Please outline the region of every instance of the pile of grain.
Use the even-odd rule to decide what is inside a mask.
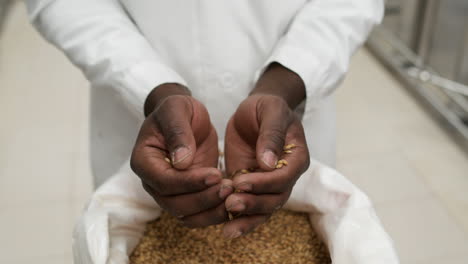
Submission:
[[[225,240],[222,235],[222,225],[196,229],[190,229],[183,226],[173,217],[165,213],[158,219],[148,224],[146,232],[130,258],[130,264],[182,263],[290,263],[327,264],[331,263],[326,247],[319,239],[310,224],[306,214],[280,210],[272,216],[268,222],[260,226],[253,232],[245,236],[231,240]]]

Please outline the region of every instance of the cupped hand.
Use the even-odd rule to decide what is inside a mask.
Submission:
[[[212,125],[206,108],[198,101],[189,95],[183,94],[167,95],[162,88],[161,92],[155,100],[147,99],[147,101],[155,102],[153,110],[147,111],[148,115],[142,125],[133,150],[131,160],[131,166],[134,172],[141,178],[144,188],[155,200],[161,207],[190,227],[199,227],[222,223],[228,219],[224,202],[225,198],[232,192],[232,182],[228,180],[223,180],[221,172],[217,169],[218,157],[218,144],[216,131]]]
[[[289,197],[295,183],[302,173],[306,171],[309,165],[309,154],[302,124],[283,98],[274,95],[256,94],[250,96],[242,102],[228,123],[225,140],[225,162],[228,175],[233,175],[234,188],[239,191],[229,195],[225,202],[226,209],[237,217],[224,225],[224,235],[229,238],[234,238],[252,231],[255,227],[267,220],[273,212],[282,207]],[[283,147],[288,144],[294,144],[294,148],[285,151]],[[287,165],[277,166],[279,160],[285,160]],[[243,173],[237,172],[251,168]]]

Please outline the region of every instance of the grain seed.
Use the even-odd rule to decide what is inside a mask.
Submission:
[[[289,145],[285,145],[283,149],[284,150],[289,150],[294,148],[297,146],[294,144],[287,144]]]
[[[159,219],[147,224],[145,232],[139,243],[130,256],[130,264],[181,263],[201,263],[205,264],[224,263],[242,263],[271,264],[288,263],[307,264],[330,264],[331,262],[327,248],[321,241],[309,221],[308,214],[298,213],[280,209],[274,213],[268,222],[256,228],[253,232],[232,240],[227,240],[222,237],[222,225],[191,229],[178,223],[175,217],[170,216],[167,212],[163,212]]]

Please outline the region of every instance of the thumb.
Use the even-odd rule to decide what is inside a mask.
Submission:
[[[257,109],[257,114],[259,122],[259,134],[256,145],[256,157],[260,168],[269,171],[275,169],[278,159],[282,155],[287,131],[292,121],[292,114],[286,103],[282,104],[278,104],[273,104],[263,105]]]
[[[158,125],[164,138],[165,145],[169,152],[172,165],[177,169],[186,169],[192,164],[196,150],[196,145],[191,125],[191,121],[193,114],[192,104],[190,99],[184,96],[174,96],[173,98],[169,98],[161,104],[159,108],[155,111]]]

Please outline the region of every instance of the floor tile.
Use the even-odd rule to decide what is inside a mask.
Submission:
[[[433,121],[424,110],[384,67],[377,62],[366,50],[360,50],[353,59],[351,68],[347,78],[341,87],[337,90],[338,122],[338,157],[345,158],[365,154],[395,150],[402,148],[425,149],[429,146],[439,147],[451,142],[445,134]],[[352,67],[357,64],[361,67]]]
[[[12,264],[32,264],[30,263],[39,264],[72,264],[73,262],[72,257],[71,259],[71,254],[65,254],[63,255],[55,255],[40,257],[29,258],[21,260],[17,260],[9,262],[7,263]]]
[[[388,152],[397,150],[397,146],[391,139],[393,134],[392,129],[387,123],[381,122],[374,122],[378,117],[370,111],[365,112],[355,109],[338,109],[337,132],[337,156],[338,160],[350,158],[357,156],[368,155],[375,153]]]
[[[426,180],[434,191],[443,192],[466,192],[468,189],[468,157],[460,150],[454,146],[446,145],[446,148],[432,149],[429,144],[429,149],[423,150],[407,149],[402,152],[404,154],[411,164]]]
[[[411,264],[419,262],[431,260],[440,256],[459,254],[468,250],[468,240],[466,235],[453,219],[448,215],[446,209],[434,198],[428,197],[419,199],[404,201],[399,203],[387,204],[381,206],[377,206],[377,210],[387,231],[394,240],[399,254],[403,264]]]
[[[457,255],[445,256],[441,257],[437,257],[433,259],[415,263],[413,264],[439,264],[443,263],[444,264],[466,264],[468,259],[468,253],[465,252]]]
[[[30,149],[26,147],[13,151],[7,151],[6,157],[2,157],[2,164],[0,164],[0,207],[3,205],[18,205],[52,201],[69,201],[70,191],[71,177],[73,165],[72,154],[66,153],[54,152],[52,147],[48,148],[40,143],[38,148]],[[45,141],[42,137],[41,142]]]
[[[349,158],[338,163],[338,169],[354,183],[369,195],[372,201],[376,204],[391,202],[401,201],[429,195],[429,191],[428,187],[418,174],[412,169],[407,160],[400,156],[398,152],[385,152],[370,156],[370,155],[357,156],[353,158]]]
[[[449,213],[458,223],[464,230],[467,235],[468,233],[468,193],[467,189],[462,192],[438,192],[437,195],[441,201],[446,207]]]
[[[69,229],[70,207],[68,202],[56,202],[45,204],[32,204],[29,206],[0,207],[0,219],[2,219],[0,227],[0,247],[3,251],[0,255],[0,263],[12,263],[9,261],[16,261],[59,255],[70,254],[71,250],[71,230]]]

